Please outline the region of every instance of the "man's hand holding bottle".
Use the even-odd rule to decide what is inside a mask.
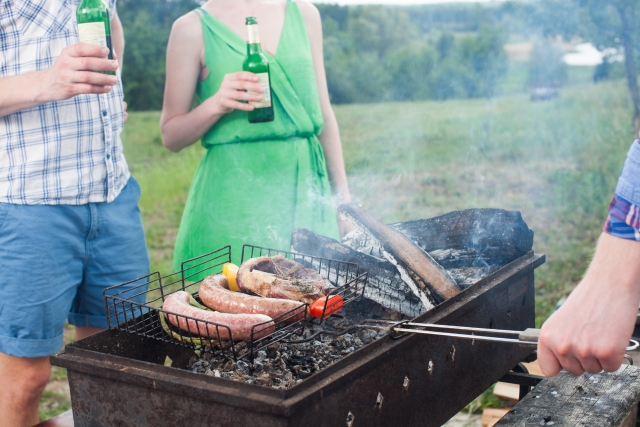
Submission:
[[[102,94],[110,92],[113,86],[118,85],[118,77],[102,73],[106,71],[115,71],[119,67],[117,59],[111,60],[107,59],[109,48],[83,43],[77,43],[64,49],[51,67],[43,72],[40,94],[38,98],[39,103],[65,100],[81,94]]]

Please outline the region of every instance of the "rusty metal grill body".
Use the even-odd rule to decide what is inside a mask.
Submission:
[[[388,337],[369,344],[288,390],[280,390],[213,377],[163,365],[166,355],[172,359],[174,366],[185,366],[193,352],[185,348],[118,330],[108,330],[65,347],[65,351],[52,356],[53,364],[67,368],[71,388],[75,427],[96,426],[237,426],[283,427],[345,426],[349,427],[400,426],[439,427],[531,353],[531,348],[510,344],[462,340],[443,337],[410,335],[395,341]],[[534,326],[534,269],[544,262],[544,256],[530,253],[501,268],[456,296],[415,319],[416,321],[465,326],[520,330]]]

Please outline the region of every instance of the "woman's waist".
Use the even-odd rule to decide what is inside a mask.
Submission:
[[[268,143],[285,143],[304,142],[317,139],[317,135],[312,132],[297,132],[293,133],[276,135],[272,134],[266,135],[257,135],[254,137],[240,137],[242,136],[222,138],[214,134],[204,136],[202,140],[202,145],[207,148],[224,145],[235,144]]]

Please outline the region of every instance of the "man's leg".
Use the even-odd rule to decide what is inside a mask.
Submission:
[[[21,358],[0,353],[0,375],[3,385],[0,389],[0,427],[31,427],[39,422],[39,406],[40,396],[46,386],[50,376],[51,367],[48,357]]]
[[[88,229],[88,208],[80,206],[15,205],[0,203],[0,271],[4,273],[0,293],[0,427],[32,426],[38,422],[38,407],[40,396],[48,381],[51,369],[48,357],[62,347],[64,322],[83,275],[83,266],[85,239]]]

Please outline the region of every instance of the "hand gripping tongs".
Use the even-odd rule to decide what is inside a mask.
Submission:
[[[417,323],[410,321],[403,321],[391,327],[390,336],[394,339],[398,339],[408,334],[423,334],[474,340],[510,343],[524,345],[537,346],[540,335],[540,329],[529,328],[523,331],[519,331],[479,328],[447,325],[435,324]],[[629,345],[625,351],[632,351],[637,349],[640,345],[637,340],[631,340]],[[634,364],[631,356],[625,355],[630,364]],[[476,335],[478,333],[483,335]]]

